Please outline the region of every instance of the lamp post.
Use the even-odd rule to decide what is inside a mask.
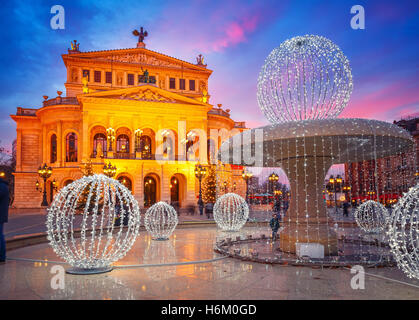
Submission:
[[[104,174],[109,177],[112,178],[115,176],[117,169],[117,167],[113,165],[109,162],[109,163],[104,165],[103,170]]]
[[[199,196],[198,203],[200,214],[201,215],[203,215],[203,206],[204,208],[202,197],[202,192],[201,183],[206,174],[206,168],[202,166],[202,165],[198,163],[195,167],[195,175],[199,182]]]
[[[134,133],[135,135],[135,148],[136,158],[137,156],[137,152],[141,160],[142,156],[143,147],[141,141],[141,140],[143,132],[144,131],[140,129],[136,129]]]
[[[343,181],[343,180],[338,174],[336,178],[334,178],[331,174],[329,181],[333,186],[334,195],[335,207],[336,214],[338,213],[337,202],[337,194],[336,185],[339,184],[339,188],[340,187]]]
[[[113,128],[109,127],[107,130],[106,128],[107,138],[109,142],[109,146],[108,151],[112,152],[113,150],[112,148],[113,144],[114,140],[115,142],[115,130]]]
[[[249,181],[252,177],[253,175],[252,173],[245,170],[243,170],[242,173],[242,177],[245,181],[246,185],[246,203],[249,203],[249,190],[248,185]]]
[[[227,181],[224,181],[223,184],[224,189],[224,193],[227,193],[227,188],[228,184]]]
[[[273,194],[275,190],[274,186],[277,181],[278,183],[279,177],[276,173],[272,173],[269,177],[270,178],[268,178],[271,186],[272,192]]]
[[[47,166],[46,162],[44,165],[43,165],[38,168],[38,175],[42,178],[44,182],[43,189],[43,199],[41,205],[42,206],[48,206],[47,195],[46,186],[46,182],[48,178],[52,175],[52,168]],[[38,183],[37,187],[37,189],[39,185]]]
[[[350,190],[351,192],[351,186],[345,185],[344,187],[343,185],[343,190],[345,194],[345,198],[351,203]]]

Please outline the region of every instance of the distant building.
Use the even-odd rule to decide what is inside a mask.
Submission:
[[[350,195],[352,202],[363,201],[369,199],[378,200],[387,205],[393,203],[406,192],[413,185],[418,181],[419,171],[417,161],[419,158],[419,114],[414,115],[394,122],[393,123],[407,130],[412,136],[415,142],[415,148],[406,153],[380,159],[366,161],[355,163],[345,164],[345,174],[348,184],[351,188]]]
[[[31,108],[17,107],[17,114],[11,115],[17,126],[15,187],[16,191],[14,207],[21,208],[40,207],[42,194],[36,190],[35,185],[38,179],[37,169],[43,162],[53,168],[53,173],[47,184],[48,201],[52,200],[55,188],[51,182],[55,180],[58,189],[82,177],[81,167],[89,161],[93,163],[94,173],[102,173],[103,165],[110,162],[117,167],[115,178],[124,183],[130,190],[143,208],[159,201],[174,203],[181,208],[197,205],[198,185],[194,172],[198,160],[205,163],[210,157],[214,159],[217,149],[228,136],[218,136],[214,142],[209,131],[242,132],[245,128],[245,123],[232,121],[229,110],[209,104],[208,80],[212,72],[203,61],[202,56],[198,56],[196,63],[187,62],[146,48],[142,38],[135,48],[81,52],[77,43],[72,43],[71,48],[62,57],[67,73],[65,85],[66,95],[58,91],[56,97],[45,97],[41,107]],[[236,192],[245,195],[244,184],[238,170],[229,170],[231,184],[229,189],[235,188]]]

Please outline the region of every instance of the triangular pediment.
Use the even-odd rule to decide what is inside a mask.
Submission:
[[[133,48],[131,49],[107,50],[102,51],[82,52],[81,53],[64,55],[65,59],[70,58],[88,60],[94,60],[99,62],[125,63],[148,66],[161,67],[179,69],[188,69],[208,71],[212,71],[203,66],[197,65],[157,52],[143,48]]]
[[[156,86],[148,84],[144,84],[135,87],[120,89],[101,91],[85,94],[77,95],[80,100],[91,98],[102,99],[109,99],[121,101],[157,102],[159,103],[186,104],[206,106],[210,107],[210,105],[194,99],[156,87]]]

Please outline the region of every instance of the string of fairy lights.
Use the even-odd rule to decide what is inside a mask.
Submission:
[[[225,231],[239,231],[243,227],[247,220],[249,215],[249,209],[245,199],[238,195],[234,193],[227,193],[218,198],[214,206],[214,219],[217,223],[218,227]]]
[[[391,216],[381,202],[385,202],[385,188],[381,188],[384,179],[390,184],[412,185],[416,180],[392,174],[385,164],[400,161],[405,167],[416,164],[413,140],[407,132],[395,125],[375,120],[336,118],[347,105],[353,88],[351,71],[348,60],[339,48],[329,40],[319,36],[307,35],[287,40],[269,54],[259,75],[257,97],[260,108],[272,124],[252,131],[263,129],[263,142],[242,141],[244,147],[264,156],[260,167],[281,168],[289,179],[288,207],[282,213],[282,225],[278,250],[291,255],[296,254],[298,243],[314,243],[323,245],[326,259],[360,261],[373,264],[381,261],[386,252],[382,247],[388,244],[399,266],[410,277],[419,278],[418,184],[410,190],[394,205]],[[83,270],[98,271],[111,268],[112,263],[124,257],[137,238],[141,221],[139,206],[130,191],[117,181],[101,174],[84,177],[66,186],[56,195],[47,215],[47,235],[53,250],[79,272]],[[249,219],[249,204],[239,194],[228,192],[228,186],[232,189],[232,173],[229,164],[247,165],[244,158],[237,161],[232,157],[221,157],[229,160],[227,164],[218,163],[211,169],[215,171],[215,192],[214,219],[220,229],[227,232],[239,231]],[[177,210],[165,202],[157,202],[145,212],[145,227],[154,240],[168,240],[178,224]],[[331,165],[346,163],[345,171],[352,176],[346,183],[351,183],[350,198],[344,192],[342,203],[349,202],[354,210],[354,221],[344,218],[338,206],[336,184],[333,185],[334,202],[327,191],[325,178]],[[220,150],[231,154],[235,145],[231,139]],[[76,223],[80,215],[80,226]],[[118,218],[121,224],[114,223]]]
[[[249,148],[250,144],[255,153],[263,153],[263,163],[258,166],[273,168],[281,167],[289,179],[290,187],[289,209],[282,212],[281,251],[293,253],[298,242],[319,243],[325,245],[325,255],[336,261],[360,261],[373,264],[388,258],[388,250],[383,249],[387,243],[384,235],[387,222],[391,220],[388,216],[388,210],[380,202],[390,205],[393,200],[387,201],[389,187],[383,188],[383,175],[390,182],[401,179],[383,169],[383,162],[406,158],[410,165],[416,167],[413,149],[414,143],[409,133],[398,126],[376,120],[336,118],[348,103],[353,87],[349,62],[337,46],[323,37],[308,35],[287,40],[269,54],[259,74],[257,95],[259,106],[272,125],[251,130],[263,130],[263,143],[250,143],[242,133],[242,148]],[[344,164],[348,181],[339,186],[340,200],[336,200],[337,192],[334,188],[335,203],[327,191],[323,200],[320,196],[326,188],[325,176],[332,164]],[[229,159],[228,163],[239,165],[249,165],[242,158],[238,161],[232,157],[234,145],[232,139],[225,143],[223,152],[229,152],[230,158],[224,154],[223,159]],[[348,218],[341,216],[345,209],[338,209],[338,202],[342,205],[347,201],[353,210],[351,214],[347,213]],[[411,185],[415,180],[409,177],[406,183]],[[336,210],[326,209],[334,205]]]
[[[47,228],[47,237],[55,253],[62,258],[74,268],[74,272],[83,273],[83,270],[98,271],[111,268],[111,264],[125,256],[134,243],[139,233],[140,221],[140,210],[137,202],[129,190],[116,180],[101,174],[89,175],[75,181],[61,189],[48,209],[46,224]],[[122,222],[119,227],[115,225],[115,219],[127,220],[126,229]],[[81,226],[76,225],[76,215],[81,215]],[[87,194],[86,199],[81,195]],[[80,237],[76,236],[80,232]]]
[[[165,202],[161,201],[152,205],[146,212],[144,221],[146,230],[151,234],[153,239],[158,240],[168,240],[171,235],[175,229],[178,223],[178,215],[175,209],[170,205]]]
[[[257,89],[257,99],[262,111],[270,122],[275,123],[297,120],[332,118],[338,116],[347,104],[353,88],[351,71],[348,60],[337,46],[328,39],[320,36],[309,35],[295,37],[285,41],[268,55],[259,75]]]

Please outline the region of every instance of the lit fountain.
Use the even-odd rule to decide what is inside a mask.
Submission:
[[[413,140],[408,132],[395,125],[377,120],[355,119],[340,119],[336,118],[346,106],[352,92],[352,78],[349,62],[338,47],[326,38],[317,36],[302,36],[287,40],[271,52],[261,70],[258,81],[258,103],[265,115],[272,124],[245,132],[226,141],[220,149],[219,158],[222,162],[239,165],[261,167],[281,167],[287,175],[290,182],[291,196],[289,209],[282,222],[285,228],[280,234],[280,248],[282,252],[296,253],[296,243],[318,243],[323,245],[325,256],[338,254],[338,236],[333,228],[334,221],[328,216],[323,198],[324,180],[329,168],[334,164],[375,160],[392,155],[400,154],[413,147]],[[261,155],[261,161],[248,164],[248,155]],[[263,130],[263,140],[255,142],[258,130]],[[238,146],[242,149],[237,151]]]

